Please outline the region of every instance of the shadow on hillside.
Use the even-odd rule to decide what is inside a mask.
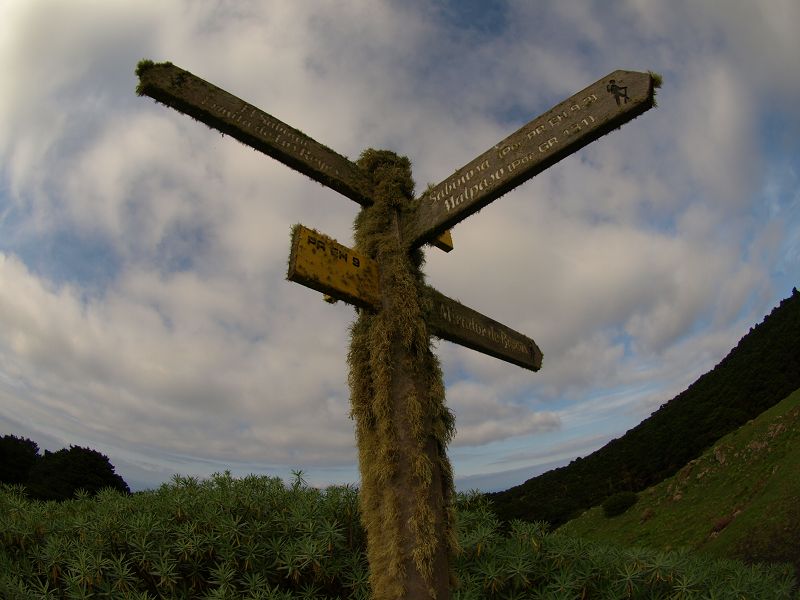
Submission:
[[[800,586],[800,506],[789,509],[786,520],[767,528],[755,535],[748,537],[739,544],[735,551],[738,558],[750,564],[763,563],[788,563],[794,566],[796,580]]]

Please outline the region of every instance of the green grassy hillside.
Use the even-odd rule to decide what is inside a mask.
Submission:
[[[742,558],[751,562],[793,562],[800,574],[800,425],[800,389],[757,418],[724,437],[698,458],[690,462],[674,476],[639,493],[639,501],[620,516],[606,518],[601,507],[595,507],[560,528],[558,532],[584,538],[667,550],[684,547],[721,557]]]
[[[644,490],[672,476],[723,437],[775,405],[800,386],[800,293],[795,289],[790,297],[784,300],[758,325],[754,327],[718,365],[627,433],[586,457],[576,459],[567,466],[546,472],[506,491],[490,495],[495,511],[502,520],[510,521],[516,518],[531,521],[544,520],[558,526],[578,516],[589,507],[602,503],[606,498],[619,492]]]

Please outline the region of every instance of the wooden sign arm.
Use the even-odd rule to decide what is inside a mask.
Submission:
[[[372,205],[372,185],[367,176],[351,161],[296,129],[243,100],[173,64],[142,61],[136,69],[140,82],[136,93],[146,95],[238,140],[244,144],[260,151],[364,206]]]
[[[146,95],[219,131],[227,134],[248,146],[260,151],[318,182],[365,206],[372,205],[372,183],[356,164],[305,134],[245,101],[169,62],[155,64],[151,61],[141,61],[136,70],[140,82],[136,93]],[[431,238],[431,243],[446,252],[452,250],[453,246],[449,231]]]
[[[298,224],[292,228],[291,249],[288,265],[287,279],[323,293],[327,301],[331,299],[340,300],[361,308],[376,310],[380,307],[380,291],[378,263],[374,260],[340,244],[335,240],[314,230]]]
[[[413,222],[405,223],[404,239],[411,248],[418,247],[544,170],[595,140],[654,107],[654,90],[660,83],[660,79],[649,73],[626,71],[615,71],[564,101],[527,124],[458,170],[452,175],[427,191],[417,200],[418,206]]]
[[[530,370],[537,371],[541,368],[543,356],[542,352],[534,340],[442,294],[430,286],[425,286],[425,294],[422,300],[425,321],[432,335]]]

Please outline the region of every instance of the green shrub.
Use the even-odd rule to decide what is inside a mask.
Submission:
[[[612,517],[620,515],[625,512],[638,501],[638,495],[634,492],[627,491],[614,494],[606,499],[602,505],[603,511],[606,517]]]
[[[342,485],[320,490],[305,485],[299,473],[289,486],[276,478],[252,476],[236,480],[227,473],[203,480],[182,476],[156,490],[130,495],[108,488],[92,498],[85,494],[61,503],[30,500],[21,486],[0,485],[0,599],[118,598],[191,600],[205,598],[260,600],[290,600],[308,598],[331,600],[367,600],[370,596],[365,534],[360,522],[357,488]],[[457,531],[459,550],[451,559],[453,600],[528,598],[748,598],[784,600],[795,598],[794,573],[789,565],[747,565],[731,560],[715,560],[685,551],[677,553],[607,545],[549,532],[546,524],[517,521],[503,526],[482,493],[457,495]]]

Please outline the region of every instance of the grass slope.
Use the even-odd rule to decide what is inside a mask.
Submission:
[[[795,289],[790,297],[782,301],[761,323],[750,330],[718,365],[635,427],[590,455],[575,460],[567,466],[546,472],[506,491],[489,495],[497,515],[505,522],[517,518],[531,521],[546,520],[556,527],[577,517],[585,510],[602,502],[607,497],[619,492],[644,490],[671,477],[723,437],[777,404],[800,386],[800,293]]]
[[[751,562],[792,562],[800,575],[800,408],[800,389],[783,401],[720,440],[698,458],[690,462],[674,476],[639,493],[639,502],[619,517],[606,518],[598,505],[558,529],[564,534],[602,541],[664,549],[687,547],[719,557],[742,558]]]

